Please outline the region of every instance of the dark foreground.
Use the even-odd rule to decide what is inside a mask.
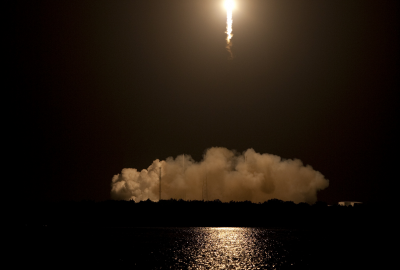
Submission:
[[[218,227],[222,226],[237,227],[278,227],[293,228],[328,227],[332,228],[343,227],[370,227],[378,222],[377,217],[382,210],[380,206],[374,205],[360,205],[353,207],[329,206],[321,202],[311,205],[304,203],[297,204],[274,199],[261,204],[257,204],[249,202],[237,202],[223,203],[218,200],[212,201],[202,201],[164,200],[160,202],[145,201],[138,203],[131,201],[116,201],[94,202],[90,201],[49,203],[29,202],[18,205],[14,210],[15,217],[11,221],[14,226],[22,226],[35,227],[39,226],[62,227],[187,227]]]
[[[265,204],[237,203],[224,204],[219,202],[183,202],[169,201],[158,203],[145,202],[137,204],[130,202],[114,202],[94,203],[90,202],[49,204],[31,204],[21,211],[10,233],[13,239],[12,258],[16,267],[35,266],[56,268],[66,265],[77,267],[109,266],[114,268],[149,269],[358,269],[375,267],[381,268],[386,260],[383,253],[387,243],[383,236],[382,226],[377,226],[378,213],[376,208],[370,206],[356,207],[329,207],[323,204],[313,206],[292,204],[274,200]]]
[[[375,233],[366,232],[293,229],[277,229],[245,227],[161,227],[151,228],[136,227],[132,228],[87,228],[83,229],[73,228],[46,228],[17,231],[18,246],[15,250],[14,267],[44,267],[57,268],[66,266],[77,267],[90,267],[107,266],[113,269],[266,269],[370,269],[374,267],[381,269],[380,260],[382,260],[381,248],[373,237]]]

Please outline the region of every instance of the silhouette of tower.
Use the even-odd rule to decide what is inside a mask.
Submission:
[[[208,199],[207,188],[207,171],[206,173],[204,181],[203,179],[202,194],[202,199],[203,201]]]
[[[161,167],[159,167],[159,201],[161,201]]]

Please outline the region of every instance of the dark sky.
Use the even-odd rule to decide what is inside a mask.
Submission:
[[[228,60],[225,37],[226,15],[222,0],[48,1],[14,1],[10,26],[11,32],[12,60],[7,78],[14,94],[9,113],[13,120],[10,129],[12,135],[15,190],[18,198],[46,200],[109,200],[111,178],[123,168],[145,169],[155,160],[186,153],[199,162],[206,148],[219,146],[242,151],[251,148],[260,153],[268,153],[287,158],[297,158],[310,165],[330,180],[330,186],[319,194],[318,199],[331,203],[341,200],[372,201],[386,199],[393,183],[398,157],[394,158],[397,126],[398,51],[397,1],[355,0],[324,1],[298,0],[237,0],[233,16],[233,60]]]

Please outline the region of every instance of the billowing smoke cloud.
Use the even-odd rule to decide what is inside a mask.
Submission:
[[[263,202],[274,198],[286,201],[314,203],[317,199],[317,191],[327,188],[329,183],[320,172],[316,171],[310,166],[304,166],[300,160],[284,160],[277,156],[269,154],[257,154],[253,149],[249,149],[241,155],[224,148],[215,147],[207,150],[201,162],[195,162],[190,156],[181,155],[176,158],[169,157],[164,161],[155,160],[148,168],[139,172],[137,169],[127,168],[123,169],[121,173],[112,178],[111,198],[121,200],[135,200],[136,202],[149,199],[155,201],[159,201],[159,175],[161,166],[161,199],[208,200],[218,199],[224,202],[248,200],[254,202]]]

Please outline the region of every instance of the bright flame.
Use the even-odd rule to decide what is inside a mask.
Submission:
[[[228,51],[230,53],[230,57],[232,60],[233,56],[231,49],[232,43],[231,45],[232,33],[232,22],[233,24],[232,15],[232,11],[235,5],[233,0],[226,0],[225,3],[225,7],[227,10],[227,29],[226,33],[227,35],[226,42],[227,40],[227,45],[226,47]]]
[[[234,8],[235,4],[233,0],[226,0],[225,3],[225,8],[228,10],[232,10]]]

